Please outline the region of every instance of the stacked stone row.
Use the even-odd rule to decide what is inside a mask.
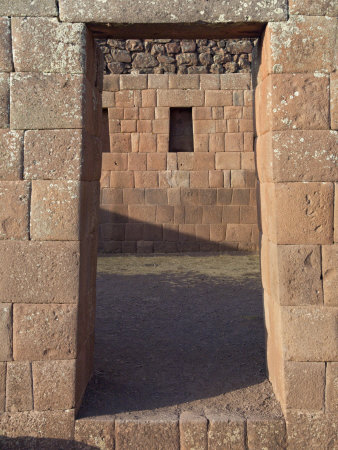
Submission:
[[[167,73],[190,74],[204,74],[208,73],[219,74],[224,73],[251,72],[252,51],[256,41],[252,39],[234,40],[211,40],[205,39],[189,40],[155,39],[140,40],[136,39],[123,40],[115,39],[98,40],[104,56],[106,73],[121,74],[158,74]]]

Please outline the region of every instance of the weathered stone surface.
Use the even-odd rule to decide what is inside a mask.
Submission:
[[[334,212],[334,242],[337,242],[338,244],[338,200],[337,202],[338,196],[338,183],[335,183],[335,193]]]
[[[304,17],[308,14],[304,16],[293,16],[287,22],[271,23],[267,28],[264,39],[268,41],[263,44],[263,65],[260,71],[262,72],[261,77],[268,73],[284,73],[307,72],[311,73],[318,72],[330,73],[333,69],[335,44],[335,39],[336,19],[327,17]]]
[[[22,167],[23,145],[23,132],[17,131],[4,130],[0,130],[0,180],[20,180],[22,173]]]
[[[307,131],[290,131],[268,132],[258,138],[257,145],[257,162],[259,177],[261,181],[273,181],[277,182],[286,181],[334,181],[338,179],[338,154],[337,143],[338,133],[334,131],[324,131],[311,130]]]
[[[57,12],[56,1],[54,0],[2,0],[0,6],[0,16],[57,16]]]
[[[63,361],[59,360],[57,361],[34,361],[32,364],[33,382],[34,402],[34,409],[39,411],[50,410],[63,410],[75,408],[75,360]]]
[[[191,412],[182,412],[180,416],[180,421],[179,425],[180,429],[180,449],[185,450],[197,449],[200,450],[208,450],[207,429],[207,419],[204,417]]]
[[[330,78],[330,107],[331,125],[331,129],[336,130],[338,129],[338,75],[335,71],[335,73],[331,73]]]
[[[290,14],[297,14],[307,16],[329,16],[336,17],[338,13],[338,8],[337,4],[335,0],[317,0],[314,2],[311,0],[289,0],[289,10]]]
[[[301,74],[274,74],[267,77],[258,86],[255,93],[256,97],[256,108],[260,113],[257,117],[257,131],[259,135],[271,130],[294,130],[298,129],[311,130],[324,130],[329,129],[329,77],[324,74],[315,75]]]
[[[11,74],[11,128],[16,129],[45,129],[68,128],[82,128],[84,124],[82,106],[84,85],[82,76],[73,74],[59,74],[17,73]]]
[[[239,0],[230,4],[223,4],[216,0],[212,0],[207,3],[201,0],[194,1],[184,0],[179,3],[171,3],[165,4],[160,0],[152,1],[148,0],[141,2],[118,0],[113,1],[105,0],[99,4],[88,0],[84,1],[76,0],[60,0],[60,16],[62,21],[75,22],[151,23],[194,23],[202,20],[208,23],[247,22],[262,22],[286,20],[287,6],[285,0],[275,0],[269,3],[258,3],[252,0],[246,2]]]
[[[9,239],[15,239],[19,240],[28,239],[29,233],[29,208],[30,186],[30,182],[18,181],[0,181],[0,240]]]
[[[328,305],[334,306],[338,306],[338,243],[333,245],[326,245],[322,246],[322,274],[323,278],[324,298],[324,303]]]
[[[70,439],[73,437],[74,421],[74,410],[68,411],[47,411],[41,412],[37,411],[33,411],[17,413],[7,413],[0,415],[0,427],[1,431],[0,442],[1,446],[6,444],[6,440],[5,437],[17,437],[21,436],[40,437],[47,437],[51,439],[55,438],[62,439]]]
[[[0,349],[0,361],[7,361],[12,359],[12,305],[8,303],[0,303],[0,340],[1,344]]]
[[[32,377],[31,374],[31,364],[28,362],[15,362],[7,362],[6,389],[6,411],[10,412],[29,411],[33,409]]]
[[[182,90],[172,89],[166,90],[162,89],[164,90],[159,90],[157,96],[158,96],[157,105],[161,107],[167,106],[172,107],[191,107],[202,106],[204,103],[204,92],[199,90]]]
[[[103,416],[102,418],[88,419],[85,418],[76,420],[75,425],[75,441],[104,450],[110,450],[114,449],[114,440],[115,435],[114,430],[114,421],[110,418],[105,419]]]
[[[234,450],[242,450],[245,446],[245,422],[242,418],[231,416],[224,414],[220,414],[208,413],[207,417],[209,421],[208,434],[208,448],[215,450],[225,450],[229,449]]]
[[[76,352],[76,325],[77,307],[74,305],[69,305],[51,304],[47,305],[27,304],[15,304],[13,307],[13,352],[15,360],[29,360],[33,361],[40,360],[69,359],[74,359]]]
[[[117,417],[115,421],[115,442],[116,448],[123,450],[128,450],[132,448],[143,448],[149,450],[155,450],[159,448],[164,448],[170,450],[179,450],[179,437],[178,418],[173,414],[162,414],[157,412],[155,416],[144,417],[135,419],[127,417]]]
[[[132,66],[135,68],[152,68],[158,66],[159,64],[155,57],[149,54],[136,54],[134,59],[133,60]]]
[[[6,390],[6,363],[4,362],[0,362],[0,413],[3,413],[5,410]]]
[[[300,362],[290,361],[285,363],[285,378],[286,408],[291,409],[318,411],[323,410],[324,406],[325,374],[325,363],[317,362]]]
[[[248,448],[253,450],[263,448],[267,450],[281,450],[286,448],[286,428],[284,419],[265,419],[247,418],[247,442]]]
[[[334,449],[337,444],[337,417],[336,415],[313,412],[289,411],[287,414],[286,419],[288,439],[288,449],[293,450],[297,450],[305,448],[318,449]]]
[[[326,370],[326,392],[325,396],[326,406],[326,410],[330,413],[338,413],[338,362],[328,362]]]
[[[9,74],[7,73],[1,73],[0,71],[0,128],[8,128],[9,126],[9,111],[10,97],[9,93],[10,91]]]
[[[319,304],[323,303],[323,298],[321,272],[321,263],[320,246],[300,245],[280,245],[276,247],[277,261],[276,268],[278,272],[278,279],[273,287],[273,292],[277,291],[280,304],[285,306],[315,304]]]
[[[81,187],[81,182],[73,181],[39,181],[32,181],[31,216],[30,214],[31,224],[31,239],[36,240],[80,240],[80,213]]]
[[[231,90],[238,90],[242,89],[246,90],[251,89],[251,75],[249,74],[242,73],[240,74],[224,74],[220,75],[221,89],[224,90],[226,89]]]
[[[286,360],[297,361],[336,361],[338,356],[337,335],[337,330],[338,308],[314,306],[310,307],[300,306],[302,307],[281,307],[282,320],[283,326],[282,330],[284,353]]]
[[[11,38],[10,23],[10,19],[6,17],[1,17],[0,20],[0,72],[10,72],[12,69],[12,55]]]
[[[12,37],[14,61],[15,68],[17,72],[33,72],[72,73],[84,73],[86,68],[86,30],[84,24],[69,24],[61,23],[55,18],[19,18],[17,17],[12,19]]]
[[[79,282],[79,244],[75,242],[36,242],[0,241],[0,260],[7,262],[0,267],[0,302],[43,303],[73,303],[78,300]]]

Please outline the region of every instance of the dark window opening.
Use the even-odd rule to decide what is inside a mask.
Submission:
[[[169,148],[169,152],[194,152],[193,139],[192,109],[193,108],[170,108],[170,129]]]
[[[102,143],[102,152],[110,152],[110,148],[109,129],[109,124],[108,109],[104,108],[102,111],[102,137],[101,135]]]

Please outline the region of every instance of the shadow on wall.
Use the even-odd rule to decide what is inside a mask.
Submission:
[[[0,448],[4,450],[18,449],[41,450],[70,450],[68,449],[77,450],[98,450],[98,447],[84,444],[85,443],[78,443],[72,440],[67,440],[47,438],[20,437],[15,438],[11,438],[0,436]]]
[[[168,264],[173,270],[156,273],[156,257],[131,256],[131,272],[119,264],[118,257],[103,258],[102,264],[115,264],[117,274],[98,272],[97,283],[97,308],[94,376],[87,389],[80,416],[100,415],[160,408],[204,399],[204,406],[214,407],[221,400],[225,406],[223,394],[260,383],[266,380],[265,358],[265,339],[261,285],[259,271],[236,276],[236,266],[231,277],[203,273],[203,263],[193,258],[190,270],[173,261]],[[241,405],[245,408],[245,391],[232,398],[236,406]],[[170,260],[171,256],[161,256]]]
[[[227,218],[224,218],[224,208],[210,205],[210,224],[201,224],[202,218],[202,207],[197,206],[191,209],[192,223],[176,225],[168,223],[160,224],[150,223],[146,220],[141,220],[142,215],[146,216],[142,210],[142,205],[137,205],[140,213],[140,220],[100,208],[101,220],[99,239],[99,251],[103,253],[153,253],[208,252],[224,252],[236,250],[249,251],[258,251],[258,231],[256,218],[250,223],[239,223],[239,206],[236,210],[229,206]],[[128,210],[128,206],[120,205],[124,209]],[[114,210],[119,209],[114,206]]]

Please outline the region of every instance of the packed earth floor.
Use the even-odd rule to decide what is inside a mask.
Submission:
[[[188,409],[203,415],[214,411],[238,415],[246,418],[254,416],[269,417],[283,417],[266,375],[265,356],[265,334],[259,262],[258,255],[239,253],[212,255],[200,254],[139,256],[133,255],[101,256],[98,260],[97,287],[97,307],[94,375],[87,389],[79,417],[112,415],[140,417],[144,414],[172,412],[179,414]]]

